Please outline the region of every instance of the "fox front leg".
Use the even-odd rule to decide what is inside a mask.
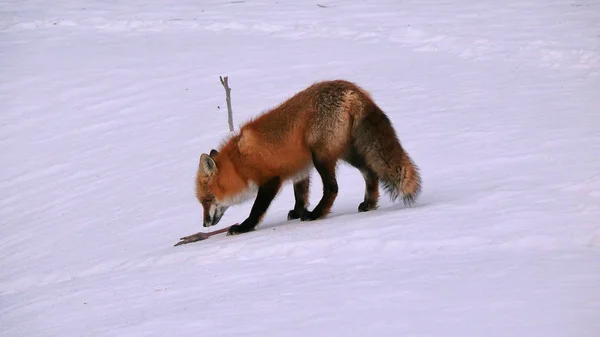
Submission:
[[[262,219],[268,208],[278,192],[281,186],[281,179],[278,177],[273,177],[259,187],[257,195],[248,218],[238,225],[232,225],[229,229],[227,235],[234,235],[253,231]]]

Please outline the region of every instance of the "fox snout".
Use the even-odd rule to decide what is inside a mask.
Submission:
[[[218,224],[228,207],[224,206],[221,206],[213,204],[208,207],[204,207],[204,216],[203,227],[210,227],[215,225]]]

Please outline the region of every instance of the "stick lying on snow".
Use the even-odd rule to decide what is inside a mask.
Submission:
[[[222,229],[211,232],[200,232],[184,237],[181,238],[179,242],[174,245],[175,246],[181,245],[204,240],[214,235],[226,232],[230,229],[227,227]]]

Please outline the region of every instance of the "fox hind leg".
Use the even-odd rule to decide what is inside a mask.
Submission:
[[[321,159],[313,152],[313,162],[314,166],[321,177],[323,185],[323,195],[319,202],[312,211],[305,211],[301,216],[301,221],[306,221],[315,220],[324,217],[329,213],[338,193],[338,185],[335,172],[336,165],[336,161]]]
[[[344,159],[348,163],[359,170],[363,176],[365,181],[365,193],[363,202],[359,204],[358,209],[359,212],[364,212],[377,209],[378,208],[379,190],[379,177],[373,170],[369,168],[364,157],[353,147],[351,147]]]
[[[359,204],[358,209],[359,212],[364,212],[377,209],[378,207],[379,188],[377,175],[369,168],[361,168],[360,170],[365,180],[365,194],[363,202]]]
[[[288,220],[292,220],[301,218],[302,214],[307,212],[310,182],[310,177],[305,177],[307,178],[301,180],[294,183],[293,188],[294,190],[295,204],[293,209],[289,211],[288,216]]]

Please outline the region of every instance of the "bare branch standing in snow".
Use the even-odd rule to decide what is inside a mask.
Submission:
[[[226,94],[226,99],[228,114],[228,121],[230,133],[234,131],[233,122],[230,93],[231,89],[228,85],[228,76],[225,76],[224,78],[220,76],[220,80],[225,90]]]

